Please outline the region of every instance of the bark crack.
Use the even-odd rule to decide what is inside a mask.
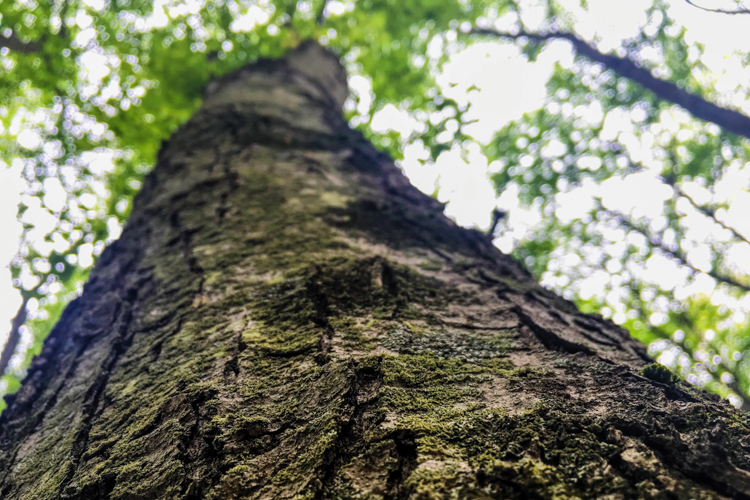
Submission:
[[[403,486],[405,482],[417,466],[418,451],[416,443],[416,435],[411,429],[401,429],[390,434],[388,438],[394,442],[396,449],[398,463],[396,469],[389,475],[388,482],[388,488],[391,498],[397,499],[406,498]]]
[[[131,328],[132,323],[139,292],[152,277],[148,276],[139,281],[126,291],[123,303],[119,308],[122,312],[117,330],[117,336],[98,376],[86,392],[82,406],[83,419],[70,450],[70,465],[66,475],[60,485],[58,498],[63,499],[68,498],[73,492],[66,491],[72,480],[80,464],[82,456],[88,450],[89,436],[98,412],[103,395],[113,371],[118,362],[131,346],[136,330]]]
[[[230,195],[239,188],[239,177],[238,173],[231,169],[230,164],[227,158],[228,154],[222,151],[221,147],[217,146],[215,150],[215,162],[221,168],[227,184],[227,188],[221,192],[218,206],[216,211],[218,219],[218,223],[220,226],[230,210],[229,199]]]
[[[182,253],[190,271],[195,274],[202,274],[203,270],[193,253],[192,248],[192,236],[200,230],[200,228],[187,228],[183,226],[180,219],[179,212],[175,211],[170,217],[170,225],[179,233],[179,240],[181,243]],[[199,289],[199,293],[202,289],[202,283]]]
[[[512,309],[517,316],[522,324],[528,327],[535,336],[547,349],[559,351],[573,354],[581,352],[590,355],[595,355],[594,351],[588,347],[574,342],[569,341],[561,337],[549,329],[543,327],[534,321],[530,316],[526,314],[520,306],[517,306]]]
[[[382,381],[382,375],[379,370],[357,367],[354,362],[350,362],[348,368],[350,372],[350,386],[344,397],[344,407],[340,412],[340,425],[333,451],[329,455],[320,474],[320,485],[314,497],[315,500],[323,500],[334,486],[337,473],[366,447],[366,442],[364,438],[372,427],[378,425],[385,419],[385,415],[376,411],[370,412],[368,410],[377,408],[378,400],[377,394]]]
[[[204,489],[195,477],[203,465],[198,465],[200,458],[202,463],[209,462],[220,463],[222,454],[214,445],[211,438],[202,430],[204,418],[201,414],[202,404],[214,397],[212,392],[188,399],[194,421],[184,436],[181,444],[183,448],[179,458],[183,463],[186,471],[182,488],[182,499],[187,500],[198,500],[204,497]],[[216,471],[203,483],[207,485],[206,492],[216,481],[221,475],[220,471]]]
[[[315,360],[320,366],[325,365],[328,361],[328,354],[331,349],[333,336],[335,332],[329,321],[330,311],[328,300],[322,288],[320,279],[321,275],[321,269],[318,265],[314,266],[312,274],[306,283],[306,292],[314,307],[315,313],[312,319],[313,323],[323,332],[318,343],[318,352],[315,356]]]
[[[246,349],[246,345],[242,338],[242,333],[241,331],[236,334],[235,345],[232,355],[225,365],[224,370],[224,375],[230,382],[235,382],[240,373],[239,362],[239,355]]]

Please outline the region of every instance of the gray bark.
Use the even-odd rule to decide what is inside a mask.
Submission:
[[[523,499],[750,498],[750,436],[744,417],[719,399],[678,382],[656,367],[638,373],[649,361],[642,346],[611,322],[578,312],[572,304],[541,288],[515,261],[496,250],[485,235],[458,227],[442,215],[442,205],[412,188],[393,163],[348,127],[339,112],[346,93],[344,73],[334,57],[313,44],[305,44],[281,61],[261,61],[213,84],[201,110],[163,146],[155,169],[147,178],[122,237],[103,253],[82,296],[68,307],[0,419],[0,496],[4,499],[375,499],[502,498]]]

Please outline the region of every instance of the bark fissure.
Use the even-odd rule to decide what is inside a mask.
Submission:
[[[315,358],[317,363],[323,365],[328,362],[328,354],[331,348],[331,343],[334,333],[333,328],[328,319],[330,315],[328,300],[319,283],[319,278],[321,271],[321,267],[315,266],[310,277],[306,282],[305,291],[312,302],[314,307],[314,312],[312,319],[315,324],[322,332],[317,349],[318,351]]]
[[[186,471],[182,486],[182,497],[186,500],[197,500],[205,497],[205,492],[220,478],[221,470],[214,471],[207,480],[203,481],[207,484],[201,485],[193,479],[197,470],[196,462],[201,459],[210,463],[219,464],[222,455],[214,446],[210,438],[204,434],[202,427],[205,425],[204,418],[201,413],[202,405],[212,395],[204,395],[199,399],[189,401],[193,417],[192,425],[186,434],[182,444],[184,448],[179,458],[183,462]]]
[[[199,264],[192,251],[192,235],[198,232],[202,229],[198,227],[192,228],[183,227],[180,221],[180,217],[179,212],[173,212],[170,218],[170,225],[178,232],[182,250],[183,257],[190,271],[195,274],[202,274],[203,270]]]
[[[133,316],[133,310],[136,306],[139,292],[150,280],[150,276],[139,281],[131,288],[127,290],[122,303],[118,303],[118,310],[122,310],[122,315],[117,322],[117,333],[109,355],[102,365],[100,372],[92,384],[87,390],[81,406],[82,418],[70,452],[70,460],[71,464],[60,486],[60,498],[65,500],[67,487],[74,475],[82,457],[88,450],[90,432],[97,414],[100,410],[100,404],[110,377],[118,362],[131,346],[135,332],[131,327]]]
[[[537,339],[548,349],[565,352],[570,354],[583,353],[589,355],[595,355],[594,351],[586,346],[569,341],[561,337],[552,331],[540,325],[533,319],[520,307],[516,307],[514,311],[523,325],[527,326]]]
[[[221,147],[217,146],[215,150],[215,163],[221,170],[227,185],[226,190],[221,193],[219,203],[217,209],[218,224],[222,224],[230,210],[229,199],[232,193],[236,191],[240,187],[238,173],[232,170],[229,162],[229,158],[232,153],[238,153],[238,150],[229,149],[227,152],[223,151]],[[233,132],[233,142],[235,140]]]
[[[387,490],[391,499],[402,499],[407,497],[407,491],[404,485],[409,476],[418,466],[418,457],[417,438],[416,434],[409,430],[399,430],[388,436],[395,444],[398,463],[395,469],[388,477]]]
[[[370,411],[377,407],[377,400],[366,395],[376,392],[381,383],[380,373],[364,368],[357,369],[352,363],[347,368],[349,383],[349,389],[343,396],[343,410],[337,418],[339,428],[329,456],[325,458],[321,475],[320,485],[314,497],[315,500],[330,498],[336,476],[340,469],[365,449],[364,439],[367,432],[380,422],[381,416]],[[369,386],[367,391],[363,390],[364,386]]]

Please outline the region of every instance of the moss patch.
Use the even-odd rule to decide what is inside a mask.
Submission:
[[[651,380],[664,384],[675,385],[680,381],[680,378],[665,366],[658,363],[653,363],[642,368],[639,372],[639,374]]]
[[[414,327],[412,323],[398,324],[379,340],[384,347],[403,354],[430,354],[442,358],[462,358],[471,363],[478,363],[484,360],[504,356],[506,351],[505,335],[501,334],[483,336],[473,332],[449,330],[439,326],[422,326],[418,329]]]

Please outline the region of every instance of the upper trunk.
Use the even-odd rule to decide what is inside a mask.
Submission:
[[[379,153],[339,116],[346,94],[345,77],[335,58],[313,44],[304,44],[282,61],[260,61],[211,85],[203,108],[163,146],[157,165],[147,179],[122,237],[103,253],[82,296],[68,307],[0,419],[0,495],[3,499],[468,498],[750,498],[750,438],[743,417],[717,398],[675,381],[657,368],[637,373],[649,361],[643,347],[610,321],[579,313],[573,305],[538,286],[518,264],[495,249],[483,234],[458,227],[442,215],[442,205],[412,188],[390,159]]]

